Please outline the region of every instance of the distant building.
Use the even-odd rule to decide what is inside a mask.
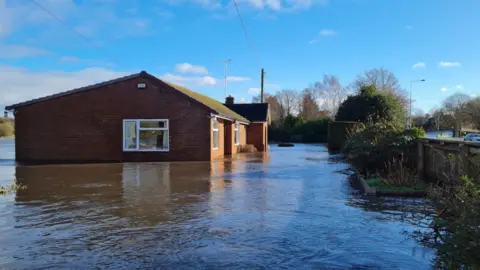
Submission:
[[[260,151],[267,151],[267,127],[269,119],[269,104],[235,104],[232,97],[227,98],[226,104],[180,86],[160,80],[144,71],[136,74],[8,106],[6,110],[13,111],[15,116],[16,142],[16,161],[49,163],[82,162],[160,161],[206,161],[238,153],[242,145],[252,144]]]

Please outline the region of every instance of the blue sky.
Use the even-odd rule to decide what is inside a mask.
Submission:
[[[394,72],[407,91],[411,80],[426,79],[424,83],[415,84],[413,90],[414,106],[427,111],[450,94],[459,91],[472,95],[480,95],[480,15],[480,1],[414,0],[237,0],[249,35],[256,53],[248,45],[232,1],[208,0],[36,0],[85,38],[80,37],[28,0],[0,0],[0,106],[41,96],[144,70],[164,79],[179,83],[220,100],[224,98],[223,82],[224,70],[223,60],[229,58],[233,60],[229,65],[229,92],[239,100],[250,101],[260,84],[260,67],[266,68],[266,92],[273,92],[280,89],[304,89],[327,74],[337,75],[343,84],[348,84],[359,74],[370,68],[384,67]]]

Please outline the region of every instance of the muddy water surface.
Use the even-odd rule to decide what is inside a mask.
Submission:
[[[413,229],[404,219],[418,202],[411,200],[373,200],[365,198],[352,188],[346,176],[335,171],[347,168],[322,146],[300,145],[289,149],[272,147],[268,154],[240,155],[234,159],[213,162],[177,163],[137,163],[86,165],[15,166],[13,140],[0,140],[0,186],[18,181],[29,188],[0,198],[0,269],[103,268],[124,269],[147,268],[170,269],[403,269],[430,269],[431,252],[401,234],[403,229]]]

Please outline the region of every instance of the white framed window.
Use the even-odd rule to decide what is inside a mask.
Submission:
[[[234,141],[235,145],[239,145],[240,143],[240,125],[239,123],[235,123],[234,128]]]
[[[169,123],[168,119],[123,119],[123,151],[155,152],[169,152]]]
[[[213,149],[218,149],[219,145],[219,124],[216,118],[212,119],[212,145]]]

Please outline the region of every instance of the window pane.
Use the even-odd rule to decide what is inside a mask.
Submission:
[[[125,122],[124,131],[124,148],[127,149],[136,149],[136,122],[134,121],[127,121]]]
[[[213,143],[213,148],[218,148],[219,144],[219,132],[217,131],[213,131],[212,137]]]
[[[143,150],[168,150],[168,131],[158,130],[140,130],[140,149]]]
[[[213,123],[212,128],[214,129],[218,129],[218,122],[214,120]]]
[[[167,124],[166,121],[162,120],[163,121],[140,121],[140,127],[143,128],[167,128]]]
[[[234,142],[235,144],[239,144],[239,139],[240,135],[239,128],[239,124],[235,124],[234,137]]]

